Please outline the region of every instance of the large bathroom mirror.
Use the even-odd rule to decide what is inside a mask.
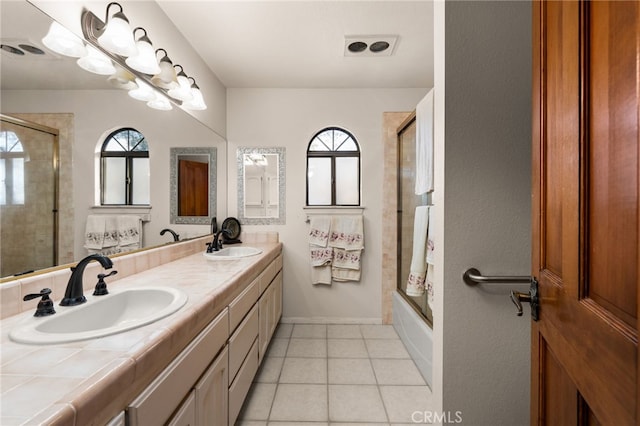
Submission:
[[[0,36],[4,48],[0,51],[0,113],[59,130],[59,165],[60,183],[57,195],[58,208],[57,245],[51,248],[49,243],[37,247],[47,247],[47,257],[52,258],[53,249],[57,250],[58,261],[36,262],[33,266],[17,267],[18,273],[34,270],[34,274],[57,267],[66,267],[87,255],[85,244],[85,230],[88,214],[109,214],[100,205],[96,184],[101,179],[95,165],[100,161],[96,156],[103,138],[119,127],[131,127],[141,132],[149,142],[151,175],[150,180],[151,207],[147,208],[143,222],[143,249],[173,243],[172,235],[159,233],[166,228],[172,228],[183,240],[210,233],[210,216],[227,217],[226,198],[227,152],[225,139],[193,116],[178,108],[168,111],[159,111],[148,108],[144,103],[130,98],[125,91],[116,88],[107,76],[92,74],[78,67],[75,59],[53,54],[44,47],[41,41],[53,21],[50,17],[26,0],[0,1]],[[170,147],[206,147],[207,168],[218,178],[209,179],[207,215],[200,226],[172,224],[170,216]],[[46,52],[43,56],[29,53],[21,55],[11,53],[6,45],[34,45]],[[19,278],[13,272],[0,274],[0,282],[8,282]],[[26,226],[33,228],[50,225],[39,222],[44,219],[44,214]],[[2,247],[8,247],[20,243],[2,235]],[[3,230],[12,228],[2,223]]]
[[[242,224],[256,225],[271,224],[285,224],[285,148],[250,148],[244,147],[237,150],[238,181],[238,207],[239,219]]]
[[[170,148],[170,184],[171,198],[170,223],[175,224],[210,224],[213,217],[216,217],[216,204],[217,148],[188,147],[186,148]]]

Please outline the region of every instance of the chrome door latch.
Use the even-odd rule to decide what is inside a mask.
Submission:
[[[538,282],[534,277],[531,277],[529,293],[525,293],[511,290],[510,295],[511,301],[516,305],[517,309],[517,315],[522,317],[523,313],[523,309],[522,302],[530,303],[531,309],[531,316],[533,321],[538,321],[539,309]]]

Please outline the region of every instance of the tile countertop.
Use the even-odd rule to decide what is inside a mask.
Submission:
[[[26,312],[0,320],[0,354],[1,366],[0,379],[1,401],[0,422],[3,426],[44,424],[51,425],[80,425],[105,424],[140,393],[215,316],[223,310],[282,250],[282,243],[252,243],[246,245],[262,248],[263,252],[258,255],[235,260],[217,261],[208,260],[199,253],[108,283],[109,288],[156,286],[177,287],[189,294],[187,304],[174,314],[148,325],[115,335],[71,343],[52,345],[31,345],[15,343],[8,336],[11,329],[34,312]],[[57,308],[60,296],[53,298]]]

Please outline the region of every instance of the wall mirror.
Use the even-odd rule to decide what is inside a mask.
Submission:
[[[271,224],[285,224],[285,148],[245,148],[237,149],[238,183],[238,218],[242,224],[256,225]]]
[[[187,148],[170,148],[170,223],[175,224],[210,224],[212,219],[216,214],[216,180],[217,148],[189,147]]]
[[[171,111],[156,111],[127,96],[126,92],[113,86],[108,77],[90,73],[77,66],[76,59],[52,55],[12,54],[3,49],[0,64],[0,113],[59,130],[59,171],[60,177],[57,245],[53,238],[38,245],[38,249],[47,247],[46,253],[36,255],[33,265],[22,265],[11,271],[0,271],[0,284],[18,279],[14,274],[34,270],[34,274],[67,267],[86,256],[85,239],[85,226],[88,214],[111,214],[100,208],[93,208],[100,202],[95,200],[95,148],[102,134],[119,126],[129,126],[139,129],[152,142],[150,147],[152,167],[151,186],[152,219],[144,224],[143,247],[148,248],[173,243],[170,235],[161,235],[159,231],[168,227],[173,228],[183,240],[209,234],[210,216],[226,217],[226,187],[227,161],[226,141],[205,124],[178,108]],[[208,209],[209,216],[198,226],[170,226],[170,179],[167,172],[171,146],[189,146],[216,147],[218,180],[220,187],[210,186],[209,195],[214,190],[213,206],[218,212]],[[4,44],[30,44],[46,50],[41,41],[53,21],[48,15],[26,0],[14,1],[0,1],[0,35]],[[37,227],[46,227],[52,235],[54,227],[43,222],[46,215],[40,213],[37,217],[38,225],[31,221],[24,227],[30,232]],[[22,233],[17,241],[3,233],[3,247],[23,242]],[[160,120],[170,122],[173,126],[158,126]],[[3,224],[2,231],[12,228]],[[52,252],[57,248],[57,260]]]

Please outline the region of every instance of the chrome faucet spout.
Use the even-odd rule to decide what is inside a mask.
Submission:
[[[86,267],[93,260],[98,261],[104,269],[111,269],[113,266],[111,259],[105,256],[98,254],[92,254],[81,260],[75,267],[71,267],[72,273],[66,288],[64,297],[59,304],[62,306],[72,306],[81,304],[86,302],[86,298],[83,293],[83,274]]]

